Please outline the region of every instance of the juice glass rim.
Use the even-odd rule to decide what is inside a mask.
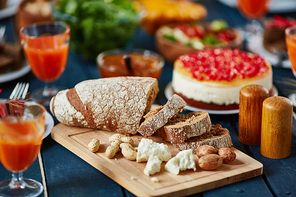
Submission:
[[[155,68],[155,69],[159,69],[164,67],[165,61],[163,57],[159,54],[153,51],[146,49],[137,48],[129,49],[125,49],[115,48],[117,49],[113,49],[105,51],[101,53],[97,56],[97,61],[98,67],[101,67],[110,71],[109,66],[105,66],[102,62],[103,58],[107,56],[114,55],[119,55],[132,54],[136,54],[143,55],[147,57],[155,57],[159,62]]]
[[[296,35],[296,25],[292,25],[294,26],[291,26],[285,29],[285,34],[287,38],[288,36],[288,38],[296,41],[296,36],[292,36],[292,35]],[[294,31],[293,33],[291,32]]]
[[[65,34],[69,35],[70,33],[70,27],[67,23],[60,21],[56,21],[52,22],[41,22],[35,23],[22,27],[19,31],[19,33],[21,37],[25,37],[27,39],[36,39],[42,36],[31,36],[24,33],[24,29],[33,27],[42,26],[53,25],[57,25],[57,24],[61,25],[65,27],[65,31],[52,35],[44,35],[41,37],[54,37],[59,36],[63,34]]]
[[[23,122],[27,122],[31,121],[35,119],[38,119],[43,116],[45,117],[46,113],[46,108],[42,105],[34,101],[24,101],[24,106],[30,106],[34,105],[40,107],[42,111],[42,112],[36,116],[32,117],[34,118],[30,118],[23,120],[21,121]],[[11,121],[10,121],[4,118],[4,119],[0,117],[0,122],[13,122]],[[7,101],[0,101],[0,104],[2,104],[6,102]],[[18,122],[19,121],[15,122],[18,123]]]

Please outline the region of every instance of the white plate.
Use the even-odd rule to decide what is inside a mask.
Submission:
[[[266,58],[272,65],[276,65],[278,62],[278,57],[275,55],[269,52],[263,47],[262,36],[263,35],[253,35],[249,37],[247,43],[246,41],[246,46],[249,51],[253,53],[257,53]],[[289,59],[282,61],[282,67],[285,68],[290,69],[291,67],[291,63]],[[296,2],[295,3],[296,5]]]
[[[269,13],[280,13],[291,12],[296,10],[296,4],[295,0],[271,0],[269,7]],[[236,0],[217,0],[224,4],[230,7],[231,7],[235,8],[237,3],[236,4]]]
[[[43,136],[43,139],[47,137],[51,132],[51,128],[52,129],[54,125],[54,121],[52,116],[51,115],[47,110],[46,112],[45,121],[45,125],[46,129],[45,127],[45,132]],[[2,102],[6,100],[7,99],[0,99],[0,102]]]
[[[46,112],[45,122],[46,128],[45,132],[43,136],[43,139],[47,137],[51,132],[52,129],[54,125],[54,121],[50,113],[48,112]]]
[[[6,18],[11,16],[15,14],[17,10],[19,3],[23,0],[8,0],[7,3],[6,8],[5,8],[1,10],[0,11],[0,19]]]
[[[27,63],[26,61],[24,65],[22,68],[22,69],[15,71],[3,74],[0,74],[0,83],[2,83],[10,81],[18,78],[25,75],[26,74],[30,71],[30,67]]]
[[[226,115],[229,114],[235,114],[239,113],[239,109],[229,110],[211,110],[198,108],[190,106],[185,106],[185,109],[192,111],[205,111],[209,113],[210,114]],[[165,91],[165,95],[167,99],[170,99],[172,97],[173,93],[172,85],[171,82],[166,86]],[[276,87],[274,86],[273,85],[274,96],[276,96],[278,95],[278,91]]]

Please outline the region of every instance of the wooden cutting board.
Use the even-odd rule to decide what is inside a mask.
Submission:
[[[237,156],[236,160],[228,164],[224,164],[214,171],[207,171],[201,170],[198,166],[196,171],[191,170],[183,171],[178,175],[170,173],[164,170],[165,163],[162,164],[161,171],[149,177],[143,173],[146,163],[139,163],[125,159],[119,151],[113,159],[108,159],[105,155],[105,149],[110,145],[108,138],[115,133],[113,132],[83,128],[71,127],[63,124],[58,124],[52,129],[51,134],[52,138],[97,169],[134,194],[138,196],[183,196],[201,192],[257,176],[261,175],[263,172],[263,165],[259,162],[238,150],[233,148]],[[95,153],[88,150],[87,145],[94,138],[100,139],[101,144],[100,149]],[[160,135],[157,134],[150,138],[154,140],[155,142],[164,143]],[[174,157],[179,151],[170,144],[166,143],[169,147],[172,153]],[[142,138],[140,135],[132,136],[135,143],[136,147]],[[151,177],[156,177],[160,181],[157,183],[151,181]]]

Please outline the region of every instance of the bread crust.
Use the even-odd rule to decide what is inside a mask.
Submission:
[[[169,120],[171,118],[184,108],[187,104],[181,97],[175,94],[167,101],[167,103],[163,106],[161,106],[155,110],[150,112],[145,116],[145,120],[140,126],[138,130],[139,133],[145,137],[151,136],[153,134],[160,128],[164,126]]]
[[[205,145],[209,145],[214,147],[217,149],[224,147],[229,147],[233,146],[230,134],[228,129],[224,128],[219,124],[215,124],[217,125],[212,125],[211,128],[210,132],[204,134],[196,137],[191,138],[188,140],[184,142],[176,143],[172,143],[173,145],[174,146],[180,150],[183,150],[192,149],[193,153],[196,154],[196,151],[199,146]]]
[[[195,112],[191,112],[185,115],[184,114],[180,114],[176,115],[163,127],[159,130],[164,140],[173,143],[183,142],[189,138],[201,135],[210,131],[211,127],[211,121],[208,113],[204,111],[199,111]]]
[[[124,134],[136,134],[142,118],[150,109],[159,91],[157,79],[148,77],[116,77],[114,78],[104,78],[93,80],[88,80],[78,83],[74,88],[61,91],[51,100],[50,109],[53,115],[62,123],[70,126],[74,126],[108,130]]]

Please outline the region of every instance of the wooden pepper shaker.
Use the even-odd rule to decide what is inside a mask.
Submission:
[[[249,145],[260,145],[261,131],[262,106],[264,100],[269,97],[269,91],[264,86],[252,84],[253,85],[248,85],[243,87],[240,91],[239,104],[239,141],[244,144]]]
[[[291,152],[292,129],[293,113],[293,105],[292,101],[287,98],[279,96],[274,96],[267,99],[263,102],[262,117],[262,122],[261,145],[261,154],[266,157],[275,159],[279,159],[284,158],[289,156]]]

